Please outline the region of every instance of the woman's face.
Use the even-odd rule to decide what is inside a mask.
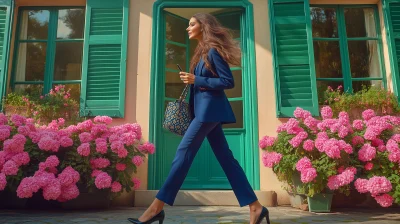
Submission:
[[[189,39],[195,39],[200,40],[202,37],[202,33],[201,24],[193,17],[192,17],[189,22],[189,26],[188,27],[186,30],[188,31]]]

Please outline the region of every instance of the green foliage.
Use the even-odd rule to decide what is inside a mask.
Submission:
[[[64,85],[59,85],[54,87],[49,93],[44,96],[40,94],[41,90],[36,86],[27,87],[23,92],[15,92],[7,94],[5,98],[5,104],[4,106],[6,113],[17,113],[27,117],[31,117],[42,122],[49,122],[53,120],[56,120],[61,117],[65,119],[69,123],[73,123],[84,120],[79,117],[79,105],[77,101],[70,97],[70,89],[66,90]]]
[[[367,108],[375,111],[377,115],[398,115],[400,112],[400,106],[397,97],[392,93],[382,88],[375,87],[373,86],[369,87],[363,86],[361,90],[355,93],[343,92],[341,85],[337,89],[333,90],[330,86],[323,92],[319,93],[319,103],[322,105],[327,105],[331,107],[335,117],[342,111],[348,112],[352,119],[357,119],[361,118],[361,112]]]

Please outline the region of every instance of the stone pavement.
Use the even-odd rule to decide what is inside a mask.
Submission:
[[[128,224],[127,217],[138,217],[146,208],[128,207],[123,208],[113,208],[106,210],[71,211],[59,210],[51,210],[47,211],[35,210],[0,210],[0,224],[40,224],[73,223],[88,224],[113,224],[117,223]],[[400,209],[362,209],[346,209],[336,210],[332,213],[318,214],[306,212],[288,207],[270,207],[270,217],[273,224],[331,224],[344,223],[351,224],[355,223],[368,224],[376,223],[379,224],[400,224]],[[166,218],[163,224],[192,224],[199,223],[203,224],[207,223],[211,224],[216,223],[248,223],[248,207],[243,208],[231,206],[175,206],[173,207],[165,206]]]

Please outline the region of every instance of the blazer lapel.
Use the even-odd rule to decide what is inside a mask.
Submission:
[[[197,64],[196,71],[197,75],[199,75],[200,76],[202,72],[203,66],[204,68],[205,63],[203,59],[200,59],[199,63]]]

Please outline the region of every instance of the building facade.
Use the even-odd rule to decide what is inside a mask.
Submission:
[[[341,86],[346,90],[355,92],[361,90],[363,86],[380,86],[398,95],[400,90],[399,62],[400,52],[400,0],[156,0],[0,0],[0,92],[2,96],[13,91],[40,91],[46,94],[54,85],[64,84],[73,90],[73,95],[80,103],[82,116],[108,115],[114,118],[114,124],[137,121],[142,127],[144,138],[155,143],[157,150],[138,171],[137,175],[142,181],[141,190],[158,190],[168,174],[180,138],[163,130],[161,124],[166,103],[177,99],[184,87],[179,78],[176,63],[188,72],[190,58],[197,43],[188,39],[186,28],[191,15],[197,12],[207,12],[216,16],[223,25],[231,29],[234,37],[242,47],[242,66],[231,67],[236,83],[235,88],[226,92],[237,119],[237,123],[224,126],[227,139],[236,158],[242,166],[254,190],[276,192],[279,205],[288,203],[288,196],[271,170],[264,167],[261,161],[262,153],[258,146],[258,139],[265,135],[275,136],[276,128],[291,115],[296,107],[301,107],[317,115],[322,92],[329,86],[336,88]],[[208,143],[204,142],[183,185],[184,190],[230,190],[229,183],[211,151]],[[120,201],[132,201],[132,194],[126,194]]]

